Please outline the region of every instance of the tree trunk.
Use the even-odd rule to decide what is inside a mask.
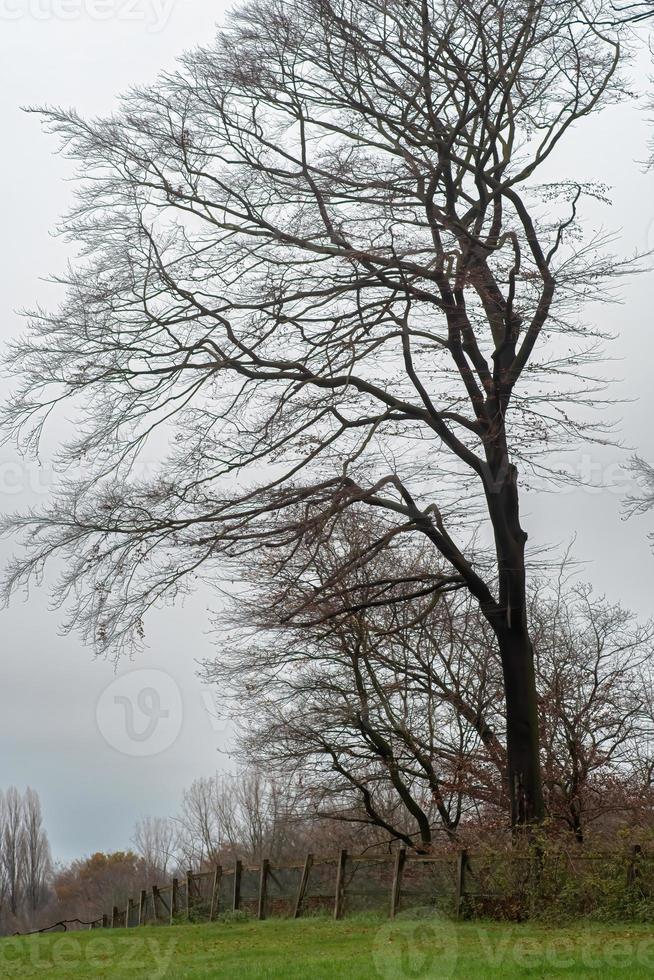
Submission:
[[[539,749],[539,718],[532,643],[529,634],[527,619],[525,556],[526,534],[520,525],[516,467],[510,464],[499,469],[506,474],[487,493],[487,500],[494,531],[497,558],[499,605],[488,618],[497,638],[502,665],[506,705],[507,785],[511,806],[511,823],[515,829],[540,823],[544,818],[544,808]]]
[[[526,626],[520,624],[516,627],[500,629],[497,633],[503,671],[506,705],[507,779],[511,808],[511,821],[514,828],[532,825],[543,821],[544,809],[540,768],[538,714],[532,646]]]

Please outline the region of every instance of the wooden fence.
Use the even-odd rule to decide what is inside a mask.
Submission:
[[[414,855],[402,848],[390,855],[351,855],[345,849],[334,855],[319,856],[309,853],[301,863],[275,864],[265,858],[260,864],[250,865],[238,860],[229,869],[218,865],[211,871],[191,872],[164,885],[153,885],[128,900],[126,907],[117,907],[88,924],[86,928],[129,927],[150,924],[169,924],[182,921],[213,921],[225,911],[243,911],[260,920],[273,916],[292,917],[326,912],[339,919],[355,911],[387,912],[392,918],[401,910],[438,905],[458,915],[465,890],[467,852],[447,855]]]
[[[402,848],[388,855],[350,855],[345,849],[333,855],[307,854],[302,862],[278,865],[266,859],[254,866],[237,860],[233,867],[191,872],[164,885],[154,885],[129,900],[126,905],[83,925],[87,928],[128,927],[150,924],[212,921],[227,911],[243,911],[260,920],[273,916],[296,917],[327,912],[337,920],[354,912],[368,911],[395,916],[400,912],[429,908],[450,915],[484,915],[521,918],[534,912],[535,905],[555,904],[564,893],[575,914],[581,915],[609,906],[628,912],[628,901],[654,900],[654,860],[636,846],[625,852],[591,853],[578,850],[552,852],[535,860],[534,851],[480,852],[459,851],[436,855],[419,855]]]

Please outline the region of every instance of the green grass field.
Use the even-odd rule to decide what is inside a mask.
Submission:
[[[365,980],[393,978],[412,980],[445,977],[475,978],[584,976],[600,978],[623,977],[654,977],[654,929],[641,925],[579,925],[569,928],[491,923],[453,923],[435,918],[386,920],[367,918],[334,921],[317,918],[295,921],[245,922],[80,932],[0,940],[0,977],[72,979],[85,978],[229,978],[235,980],[274,978],[281,980]]]

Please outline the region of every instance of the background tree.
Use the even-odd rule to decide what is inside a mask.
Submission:
[[[473,838],[508,825],[506,774],[506,720],[503,707],[501,660],[493,631],[471,599],[458,591],[434,598],[427,587],[431,556],[395,541],[377,560],[339,580],[340,590],[328,612],[322,586],[348,549],[358,551],[360,537],[370,538],[369,521],[360,526],[349,522],[343,543],[334,537],[312,565],[299,550],[283,572],[267,578],[261,564],[259,590],[236,606],[231,638],[221,637],[221,655],[204,666],[204,674],[236,721],[241,762],[275,773],[278,780],[298,784],[305,813],[378,829],[382,839],[398,839],[417,850],[429,850],[441,840]],[[572,584],[568,559],[554,577],[544,578],[530,589],[529,613],[533,631],[546,811],[551,828],[571,832],[577,840],[647,821],[646,811],[653,803],[651,784],[652,688],[650,661],[654,644],[654,623],[640,624],[633,615],[582,584]],[[426,595],[392,603],[375,602],[388,562],[408,582],[422,582]],[[304,580],[295,576],[298,564],[313,573]],[[302,616],[288,617],[288,610],[302,610]]]
[[[232,861],[238,856],[255,862],[266,856],[274,860],[294,856],[305,842],[293,784],[287,780],[276,781],[265,777],[252,758],[247,764],[241,772],[195,780],[184,793],[180,812],[176,819],[180,829],[178,845],[179,858],[186,868]]]
[[[75,860],[65,867],[59,870],[53,882],[60,916],[80,916],[96,917],[110,910],[115,905],[124,909],[129,897],[138,894],[139,890],[153,884],[147,875],[148,869],[144,861],[131,851],[108,853],[98,852],[87,858]]]
[[[632,613],[602,596],[595,596],[588,585],[578,584],[566,590],[560,578],[556,588],[539,588],[532,597],[531,608],[541,720],[543,769],[548,814],[553,823],[567,827],[580,843],[592,832],[609,832],[617,827],[639,822],[654,803],[646,760],[652,757],[651,743],[653,730],[651,658],[654,647],[654,622],[640,624]]]
[[[6,792],[2,801],[3,812],[2,827],[2,846],[0,850],[0,858],[5,886],[5,894],[9,911],[14,917],[18,914],[22,898],[22,877],[21,873],[25,855],[25,840],[23,819],[24,815],[24,806],[23,799],[16,787],[10,787]]]
[[[335,535],[316,557],[298,550],[279,575],[274,558],[269,580],[262,565],[259,590],[236,605],[232,643],[221,641],[221,656],[204,665],[204,679],[216,686],[217,695],[240,723],[240,757],[243,765],[274,772],[280,783],[299,782],[304,803],[314,815],[377,828],[413,847],[429,850],[441,833],[454,838],[463,814],[483,803],[506,807],[504,721],[496,732],[488,721],[496,722],[503,689],[491,629],[465,593],[435,600],[430,587],[434,559],[427,548],[409,550],[397,540],[378,557],[344,577],[326,599],[322,585],[329,582],[348,550],[357,555],[362,540],[370,540],[371,520],[358,525],[348,519],[341,541]],[[418,583],[425,595],[401,598],[389,605],[379,598],[389,566],[406,581],[408,596]],[[296,576],[298,566],[312,572],[304,579]],[[483,743],[495,761],[489,763]]]
[[[49,843],[44,827],[42,812],[39,796],[33,789],[28,787],[23,798],[23,854],[21,872],[25,901],[31,913],[36,912],[45,902],[48,896],[52,867]]]
[[[4,793],[0,792],[0,932],[6,933],[30,927],[37,921],[39,912],[47,905],[51,897],[52,867],[47,833],[44,827],[39,795],[29,787],[23,794],[15,787],[11,787]]]
[[[165,877],[175,865],[179,842],[179,830],[172,818],[152,817],[145,817],[136,822],[132,841],[138,854],[146,866],[150,877],[156,876]]]
[[[514,825],[540,820],[543,813],[533,652],[527,622],[525,543],[519,512],[518,463],[542,468],[542,453],[566,437],[588,434],[566,409],[569,401],[585,406],[598,390],[586,366],[597,358],[598,333],[579,322],[582,300],[606,296],[604,280],[624,270],[576,222],[583,186],[573,182],[547,184],[547,160],[582,118],[625,94],[619,78],[619,30],[601,0],[495,0],[481,7],[472,0],[292,0],[256,0],[235,13],[215,44],[186,56],[178,71],[127,97],[117,116],[90,121],[53,109],[46,118],[80,168],[79,204],[63,227],[83,253],[66,280],[68,298],[57,312],[36,311],[31,332],[13,353],[23,386],[5,409],[5,423],[33,448],[48,415],[73,401],[85,421],[58,456],[64,476],[50,508],[12,521],[25,532],[29,551],[9,571],[9,592],[59,553],[67,566],[55,595],[71,609],[67,623],[106,651],[140,640],[147,609],[265,548],[309,539],[318,550],[349,509],[376,508],[384,529],[355,559],[364,564],[398,534],[424,535],[434,548],[432,592],[456,584],[470,593],[498,640],[506,705],[507,782]],[[146,479],[137,466],[148,446],[160,457],[159,431],[173,447],[156,478]],[[484,514],[489,551],[472,546],[465,523]],[[383,590],[386,602],[407,589],[400,579]],[[77,481],[65,469],[82,462]]]
[[[181,810],[177,818],[180,829],[178,841],[180,855],[187,867],[197,866],[206,862],[213,864],[218,863],[223,831],[216,806],[220,788],[216,779],[208,778],[195,779],[188,789],[184,791]]]

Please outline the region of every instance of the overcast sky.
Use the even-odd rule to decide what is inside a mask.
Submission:
[[[118,669],[97,659],[75,639],[58,633],[59,614],[49,609],[46,590],[34,589],[27,604],[19,601],[2,614],[3,657],[0,693],[0,787],[33,785],[41,795],[54,854],[58,859],[128,846],[134,821],[143,814],[174,814],[184,785],[227,765],[228,729],[212,716],[210,698],[195,676],[195,660],[211,654],[207,612],[210,597],[201,594],[181,608],[160,611],[149,625],[149,652]],[[3,214],[1,320],[4,339],[22,329],[16,311],[52,294],[40,279],[63,269],[67,248],[50,234],[70,199],[69,166],[53,154],[54,144],[40,132],[38,118],[21,112],[20,106],[50,103],[75,106],[83,113],[103,113],[112,108],[116,95],[132,84],[146,82],[187,48],[210,39],[224,6],[193,0],[0,0],[0,101],[4,152],[1,157]],[[625,523],[620,512],[628,481],[620,469],[626,455],[615,448],[583,450],[567,460],[574,471],[605,487],[528,497],[524,506],[525,523],[534,543],[566,544],[576,533],[575,557],[585,562],[584,576],[603,592],[646,615],[651,615],[654,562],[645,537],[654,527],[654,515]],[[641,168],[651,127],[644,113],[623,104],[577,130],[554,162],[552,175],[599,180],[612,186],[613,208],[593,208],[588,220],[618,232],[621,252],[654,248],[654,177]],[[613,349],[617,396],[637,399],[620,406],[622,440],[654,461],[653,276],[649,273],[623,289],[623,305],[593,310],[591,314],[622,337]],[[47,492],[48,467],[27,466],[7,448],[0,453],[0,508],[11,511]]]

